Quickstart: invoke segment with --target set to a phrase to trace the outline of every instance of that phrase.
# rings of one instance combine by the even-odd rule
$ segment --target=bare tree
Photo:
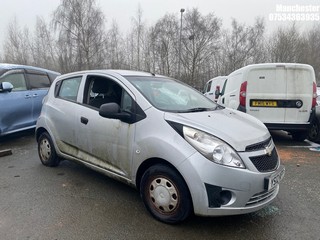
[[[310,64],[314,68],[317,81],[317,85],[320,86],[320,59],[319,55],[320,49],[320,24],[317,24],[310,30],[304,34],[305,36],[303,43],[302,42],[301,47],[300,58],[302,63]]]
[[[303,49],[303,39],[300,34],[294,22],[291,26],[284,28],[280,28],[270,37],[268,46],[268,50],[271,62],[301,62],[301,49]]]
[[[26,26],[23,31],[21,30],[16,18],[15,17],[13,21],[9,23],[8,28],[8,37],[5,41],[4,46],[4,61],[9,63],[28,64],[33,64],[31,56],[31,50],[32,48],[29,34],[29,30]]]
[[[65,71],[99,68],[103,65],[103,49],[105,41],[104,23],[105,19],[103,14],[96,5],[96,0],[63,0],[54,13],[53,22],[55,29],[59,31],[58,35],[59,61],[60,67]]]
[[[141,52],[140,54],[142,44],[141,39],[142,41],[142,36],[144,33],[144,24],[142,19],[143,17],[143,12],[140,4],[139,3],[136,17],[135,17],[132,18],[132,22],[133,26],[131,35],[136,38],[136,43],[134,43],[134,39],[131,45],[131,46],[136,49],[136,65],[135,69],[140,70],[141,70],[140,62],[141,60]]]
[[[172,14],[167,14],[157,22],[154,27],[152,27],[149,33],[150,54],[152,61],[152,70],[168,76],[176,76],[176,67],[178,59],[178,53],[177,55],[178,45],[177,47],[178,40],[176,34],[179,29],[178,21],[176,17]]]
[[[261,18],[257,18],[253,26],[247,26],[243,24],[238,23],[234,18],[232,24],[232,29],[231,33],[227,32],[224,34],[223,49],[222,55],[227,58],[225,67],[224,71],[226,75],[233,71],[246,65],[253,63],[261,62],[265,61],[264,56],[264,52],[260,50],[263,49],[264,29],[265,31],[264,20]]]
[[[187,83],[200,89],[204,84],[207,78],[201,74],[203,64],[211,59],[212,55],[216,53],[215,52],[218,47],[219,40],[221,27],[221,20],[216,17],[211,13],[205,16],[202,16],[198,9],[195,8],[186,12],[185,17],[185,22],[184,27],[182,33],[182,44],[183,46],[181,55],[182,55],[181,61],[184,68],[185,73],[181,76]]]
[[[111,28],[108,32],[107,35],[107,40],[105,44],[106,46],[107,66],[113,69],[128,68],[128,66],[126,63],[124,47],[124,41],[121,35],[118,24],[115,20],[113,20]]]
[[[38,17],[37,19],[34,38],[33,39],[32,53],[34,65],[50,69],[58,70],[58,66],[56,62],[57,57],[56,56],[55,42],[54,35],[49,27],[43,18]]]
[[[6,38],[3,45],[2,61],[6,62],[33,65],[56,70],[62,73],[84,69],[105,68],[118,68],[148,71],[170,76],[177,77],[179,44],[180,14],[166,14],[152,26],[148,28],[143,21],[143,12],[139,4],[136,15],[132,20],[132,30],[124,36],[119,30],[118,24],[113,21],[109,30],[105,29],[105,16],[98,7],[95,0],[61,0],[61,4],[54,12],[51,28],[42,18],[38,17],[36,23],[35,30],[32,34],[27,27],[21,29],[16,19],[9,24]],[[274,62],[298,62],[310,64],[314,67],[317,78],[320,82],[320,59],[317,54],[320,50],[320,25],[316,25],[313,29],[302,32],[293,24],[287,27],[280,28],[265,40],[265,24],[263,19],[257,18],[252,26],[247,26],[234,19],[230,30],[221,29],[221,20],[212,13],[203,16],[196,8],[187,11],[183,16],[181,63],[181,77],[183,81],[200,89],[207,80],[218,75],[225,75],[245,65],[269,61]]]

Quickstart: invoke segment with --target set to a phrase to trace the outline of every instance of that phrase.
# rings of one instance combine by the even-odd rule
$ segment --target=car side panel
[[[97,110],[84,106],[80,106],[76,108],[78,110],[76,120],[77,131],[75,133],[77,142],[76,144],[79,149],[79,153],[81,157],[86,156],[84,160],[99,166],[107,170],[130,179],[131,171],[132,147],[134,140],[135,124],[129,124],[116,119],[109,119],[100,116]]]
[[[0,93],[1,112],[0,115],[0,134],[2,134],[16,131],[16,130],[28,127],[36,126],[36,120],[33,119],[32,114],[32,96],[30,91],[26,90],[27,91],[20,91]]]
[[[75,146],[76,144],[75,134],[76,130],[75,123],[75,113],[74,109],[75,103],[63,99],[57,98],[51,98],[52,101],[47,102],[44,109],[45,115],[50,116],[46,123],[54,136],[53,136],[57,141],[57,145],[60,151],[66,154],[72,155],[71,149],[62,146]],[[63,125],[58,123],[63,122]]]
[[[48,89],[34,89],[30,91],[30,93],[32,97],[33,102],[32,109],[32,113],[33,121],[36,122],[41,112],[42,107],[42,103],[43,99],[46,95],[48,91]]]

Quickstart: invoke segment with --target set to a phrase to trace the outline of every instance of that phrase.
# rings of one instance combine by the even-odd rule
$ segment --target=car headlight
[[[245,168],[245,167],[241,159],[238,155],[229,145],[217,138],[204,132],[194,129],[189,127],[183,126],[183,134],[185,139],[198,151],[208,159],[216,163],[232,167]]]

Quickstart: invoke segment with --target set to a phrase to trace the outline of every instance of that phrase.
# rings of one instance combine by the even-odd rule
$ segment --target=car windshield
[[[214,110],[221,107],[213,102],[197,91],[191,87],[176,80],[163,77],[145,77],[127,76],[126,78],[142,93],[153,106],[159,109],[164,111],[177,112],[190,112],[207,111]]]

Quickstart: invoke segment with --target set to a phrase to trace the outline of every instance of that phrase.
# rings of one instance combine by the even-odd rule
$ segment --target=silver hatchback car
[[[62,159],[76,161],[107,175],[137,188],[148,211],[158,220],[168,223],[175,223],[183,221],[192,213],[203,216],[211,216],[243,214],[258,210],[269,204],[278,194],[279,184],[286,171],[280,163],[276,148],[266,127],[258,120],[246,114],[219,106],[192,88],[174,79],[149,73],[119,70],[97,70],[72,73],[58,77],[53,83],[44,101],[41,114],[37,122],[36,135],[40,160],[45,166],[57,166]]]

